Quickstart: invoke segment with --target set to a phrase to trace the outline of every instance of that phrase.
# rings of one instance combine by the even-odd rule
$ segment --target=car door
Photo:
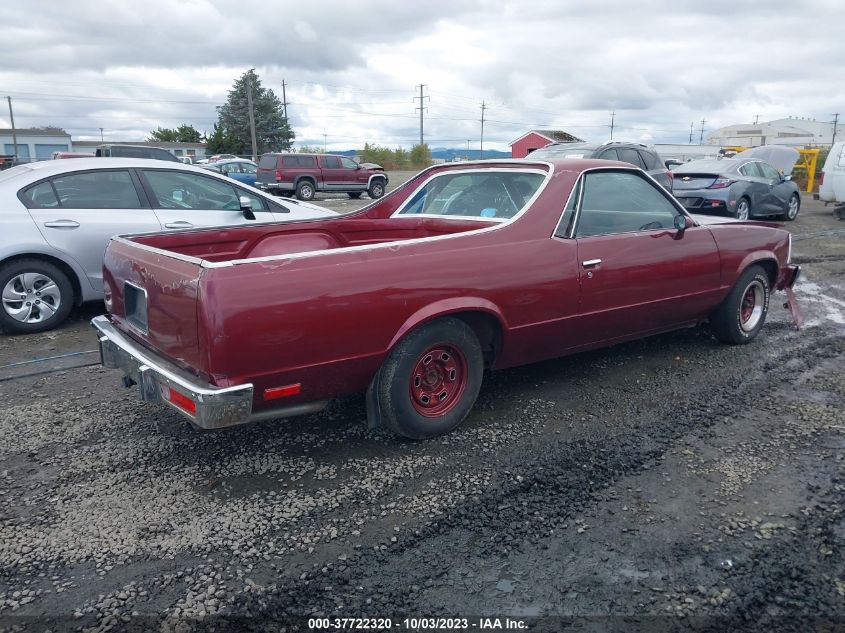
[[[347,184],[345,180],[345,170],[342,168],[340,158],[335,156],[320,156],[319,159],[324,187],[328,191],[342,189],[346,188]]]
[[[664,330],[704,318],[716,304],[720,286],[720,260],[715,240],[707,228],[697,226],[687,217],[687,228],[681,232],[674,228],[675,217],[683,214],[669,194],[639,173],[628,170],[587,171],[583,176],[583,191],[571,234],[576,243],[579,266],[580,298],[579,336],[587,343],[597,343]]]
[[[758,164],[768,187],[766,194],[764,205],[765,210],[771,213],[780,214],[786,212],[789,199],[795,190],[794,186],[788,181],[785,180],[777,169],[767,163],[761,161]]]
[[[366,171],[361,169],[359,164],[347,157],[340,157],[341,165],[343,172],[343,179],[347,187],[351,189],[359,188],[360,189],[366,189],[369,177]]]
[[[54,248],[67,254],[80,264],[93,288],[102,291],[102,260],[107,245],[112,235],[161,231],[160,222],[150,206],[135,176],[127,169],[103,169],[63,174],[29,187],[22,197],[26,202],[31,216],[47,242]]]
[[[163,169],[141,169],[142,181],[153,205],[155,212],[165,229],[184,229],[196,227],[235,225],[251,222],[270,222],[282,218],[271,212],[264,198],[248,192],[223,179],[192,172]],[[240,205],[240,195],[250,198],[255,219],[251,220],[246,217]]]

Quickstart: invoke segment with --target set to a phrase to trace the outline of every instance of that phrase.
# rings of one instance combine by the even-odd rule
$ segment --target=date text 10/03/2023
[[[308,628],[314,630],[389,630],[394,628],[403,630],[422,631],[471,630],[523,630],[527,628],[526,621],[518,619],[487,617],[473,619],[467,618],[425,617],[412,617],[394,621],[389,618],[308,618]]]

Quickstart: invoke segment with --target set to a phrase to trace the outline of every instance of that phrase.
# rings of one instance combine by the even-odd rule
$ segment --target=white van
[[[819,199],[826,202],[845,203],[845,141],[841,141],[836,143],[832,146],[824,165],[819,186]]]

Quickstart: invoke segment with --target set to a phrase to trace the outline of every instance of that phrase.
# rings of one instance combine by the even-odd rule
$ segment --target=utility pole
[[[284,78],[282,81],[282,89],[283,97],[282,101],[283,109],[283,113],[287,123],[288,116],[287,107],[288,103],[286,100],[286,84]]]
[[[831,143],[831,148],[832,148],[836,138],[838,122],[838,118],[840,115],[840,113],[834,113],[833,130],[832,138]]]
[[[694,127],[694,122],[691,122],[690,127],[689,142],[690,146],[692,144]]]
[[[699,144],[703,144],[703,138],[704,126],[707,120],[703,118],[701,121],[700,135],[700,139]]]
[[[323,133],[324,139],[324,153],[327,153],[327,134],[325,133]]]
[[[488,107],[484,101],[482,101],[481,108],[481,124],[480,147],[480,159],[483,160],[483,144],[484,132],[485,112]]]
[[[424,99],[428,99],[430,97],[424,96],[423,91],[425,84],[421,84],[417,86],[419,89],[419,97],[415,97],[414,100],[420,99],[419,100],[420,103],[418,108],[414,108],[419,110],[420,114],[420,145],[424,145]]]
[[[613,139],[613,134],[615,123],[615,112],[614,110],[611,114],[610,136],[610,138],[611,142]]]
[[[470,139],[467,139],[466,144],[467,142],[467,149],[466,156],[467,160],[469,160],[470,150]]]
[[[12,106],[11,97],[7,96],[8,105],[10,117],[12,132],[14,152],[13,164],[18,163],[18,148],[15,125]]]
[[[257,162],[257,145],[255,124],[253,104],[252,81],[247,77],[247,90],[248,112],[251,135],[252,155],[252,160]]]
[[[754,124],[757,125],[758,125],[759,118],[759,114],[757,115],[755,115],[755,120]]]
[[[100,127],[99,130],[100,130],[101,138],[101,142],[104,142],[103,127]]]

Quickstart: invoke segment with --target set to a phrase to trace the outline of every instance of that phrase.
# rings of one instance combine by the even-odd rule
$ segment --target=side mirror
[[[674,217],[673,224],[675,229],[679,232],[683,232],[687,227],[687,221],[686,216],[678,214]]]
[[[243,213],[244,217],[249,220],[255,220],[256,218],[252,210],[252,202],[250,198],[246,196],[240,196],[239,200],[240,208]]]
[[[792,175],[790,174],[782,174],[782,180],[784,181],[788,181],[792,180]]]

